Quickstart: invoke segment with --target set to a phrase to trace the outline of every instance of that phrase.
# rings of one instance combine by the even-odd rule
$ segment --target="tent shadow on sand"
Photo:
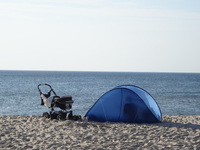
[[[150,126],[154,125],[152,126],[168,127],[171,128],[175,127],[176,128],[191,129],[200,129],[200,124],[190,123],[184,123],[169,121],[166,119],[163,119],[163,121],[161,123],[145,124]],[[191,116],[193,120],[194,119],[195,121],[195,116]],[[167,116],[168,118],[169,118],[173,116]],[[183,116],[178,116],[181,117],[185,117]],[[174,117],[179,117],[177,116],[176,116]],[[166,116],[164,117],[165,118],[166,118]]]

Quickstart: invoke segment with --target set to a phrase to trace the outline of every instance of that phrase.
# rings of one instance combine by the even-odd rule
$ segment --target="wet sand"
[[[56,149],[60,150],[69,149],[200,149],[200,116],[164,116],[161,123],[151,124],[137,124],[115,123],[104,123],[80,121],[73,121],[67,120],[63,121],[47,119],[39,116],[0,116],[0,149],[41,149],[48,149],[52,150]]]

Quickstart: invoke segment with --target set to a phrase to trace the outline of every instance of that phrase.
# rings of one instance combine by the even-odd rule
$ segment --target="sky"
[[[0,0],[0,70],[46,70],[69,71],[108,71],[131,72],[191,72],[200,73],[200,1],[198,0],[96,0]]]

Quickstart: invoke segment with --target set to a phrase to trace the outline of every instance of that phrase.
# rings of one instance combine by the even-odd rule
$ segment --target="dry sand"
[[[64,121],[52,120],[48,119],[38,116],[0,116],[0,149],[41,149],[39,150],[48,149],[48,150],[55,149],[61,150],[68,149],[200,149],[200,116],[164,116],[162,123],[150,124],[136,124],[114,123],[103,123],[80,121],[70,121],[68,120]]]

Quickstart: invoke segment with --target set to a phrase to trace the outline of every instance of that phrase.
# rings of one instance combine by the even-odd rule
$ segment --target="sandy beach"
[[[54,149],[58,150],[69,149],[200,149],[200,116],[164,116],[162,122],[163,123],[149,124],[136,124],[114,123],[103,123],[80,121],[73,121],[67,120],[63,121],[47,119],[39,116],[0,116],[0,149],[50,149],[50,150]]]

